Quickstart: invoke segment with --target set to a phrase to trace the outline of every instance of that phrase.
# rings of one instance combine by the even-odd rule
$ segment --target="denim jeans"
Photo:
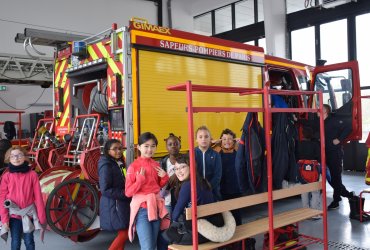
[[[319,210],[321,209],[321,196],[320,191],[314,191],[310,192],[301,194],[302,204],[304,208],[311,208]]]
[[[29,233],[23,233],[23,228],[21,219],[10,218],[10,224],[9,222],[11,237],[11,250],[20,250],[21,246],[22,234],[23,236],[24,241],[26,248],[26,250],[35,250],[35,245],[33,232]]]
[[[142,250],[155,250],[156,248],[157,242],[157,238],[159,233],[160,225],[160,220],[150,221],[148,219],[148,213],[146,208],[140,208],[137,215],[136,224],[136,229],[138,236],[141,249]]]

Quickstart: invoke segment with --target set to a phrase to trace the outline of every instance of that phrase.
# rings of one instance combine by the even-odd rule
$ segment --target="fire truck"
[[[127,27],[118,28],[114,23],[110,29],[91,37],[77,41],[70,41],[67,46],[58,49],[55,55],[55,62],[53,86],[53,105],[54,117],[40,120],[30,151],[37,168],[41,173],[40,180],[47,209],[47,217],[49,225],[55,232],[74,241],[87,241],[99,233],[98,208],[99,198],[97,162],[101,154],[101,147],[108,138],[116,138],[123,142],[127,167],[133,161],[137,153],[135,149],[139,134],[149,131],[156,135],[159,142],[156,156],[160,157],[166,154],[164,139],[171,133],[181,136],[182,151],[189,151],[187,131],[186,101],[183,93],[168,91],[167,87],[188,81],[201,85],[252,88],[262,88],[267,85],[273,88],[285,90],[319,90],[323,92],[325,102],[330,104],[334,111],[352,124],[352,133],[347,140],[357,140],[361,138],[361,109],[359,75],[358,65],[356,61],[316,67],[264,54],[263,48],[153,25],[142,19],[132,19]],[[222,106],[227,107],[245,106],[258,108],[264,106],[261,95],[236,96],[231,95],[225,96],[218,93],[193,92],[193,101],[197,106],[212,107]],[[242,112],[221,114],[209,112],[201,115],[194,114],[194,126],[207,125],[215,138],[225,128],[240,132],[246,114]],[[304,108],[317,105],[317,101],[310,96],[300,95],[287,100],[291,106]]]

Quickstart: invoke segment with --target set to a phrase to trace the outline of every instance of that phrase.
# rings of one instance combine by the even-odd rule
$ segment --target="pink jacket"
[[[36,207],[38,219],[41,224],[45,224],[46,222],[45,206],[42,197],[41,190],[39,180],[37,174],[31,170],[25,173],[12,173],[8,172],[4,174],[1,181],[0,190],[0,214],[2,223],[9,223],[9,214],[8,210],[3,205],[5,200],[8,199],[18,205],[20,209],[26,208],[27,207],[34,203]],[[13,215],[12,217],[19,218],[21,217]]]
[[[167,229],[169,227],[170,221],[167,217],[168,213],[167,209],[165,208],[164,199],[160,197],[159,193],[155,194],[151,193],[146,195],[141,194],[137,194],[133,196],[130,206],[130,211],[129,236],[129,240],[132,242],[134,238],[134,234],[136,229],[134,222],[142,203],[146,201],[148,213],[148,220],[151,221],[161,219],[161,224],[160,226],[161,230]]]
[[[166,185],[169,179],[167,173],[163,178],[159,177],[154,167],[159,167],[159,163],[155,161],[151,158],[145,158],[139,157],[133,162],[132,162],[127,171],[125,187],[125,194],[127,197],[131,197],[137,194],[143,194],[158,193],[162,187]],[[145,168],[145,175],[139,174],[141,167]]]

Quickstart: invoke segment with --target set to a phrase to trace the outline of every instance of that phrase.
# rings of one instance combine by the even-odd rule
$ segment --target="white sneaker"
[[[311,217],[311,220],[318,220],[322,219],[322,215],[319,215]]]

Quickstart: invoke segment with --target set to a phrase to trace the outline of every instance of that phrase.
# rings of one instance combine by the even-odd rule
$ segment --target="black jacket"
[[[324,123],[325,127],[325,146],[326,152],[332,152],[337,150],[341,150],[342,145],[341,144],[335,145],[333,144],[333,140],[338,138],[341,143],[352,131],[352,127],[349,122],[344,120],[337,116],[331,115],[330,115],[325,119]]]
[[[125,196],[124,192],[125,188],[125,178],[123,174],[116,161],[110,157],[102,156],[98,162],[99,178],[99,183],[101,194],[99,211],[101,228],[104,230],[115,231],[123,229],[127,229],[129,225],[130,213],[130,203],[131,199]]]

